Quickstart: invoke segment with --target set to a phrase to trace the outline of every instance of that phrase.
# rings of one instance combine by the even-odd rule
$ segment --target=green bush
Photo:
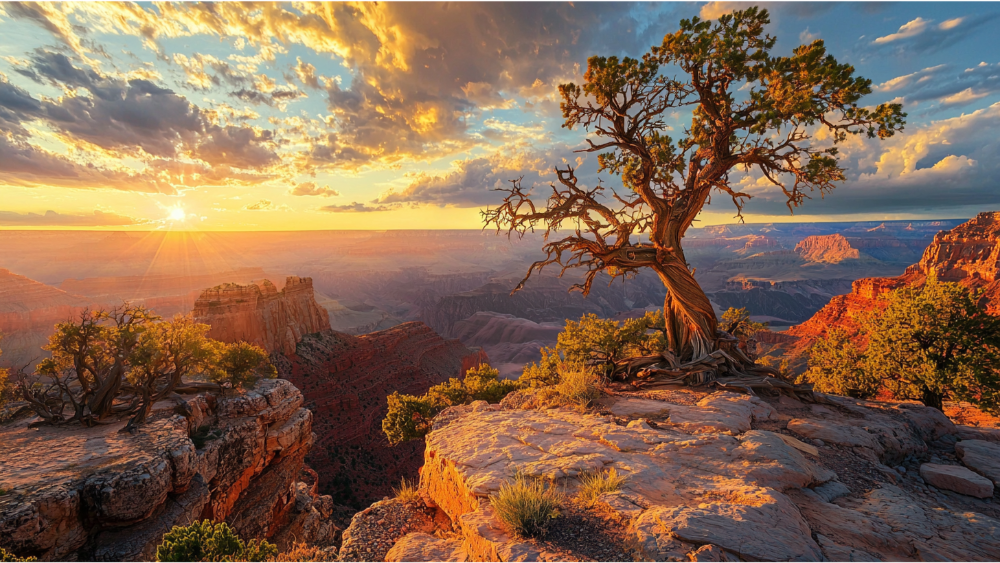
[[[898,399],[915,399],[940,410],[945,400],[967,401],[991,413],[1000,412],[1000,318],[990,315],[977,305],[981,295],[954,283],[944,283],[932,278],[922,287],[904,287],[883,296],[875,309],[855,318],[860,332],[853,337],[842,331],[834,330],[814,344],[810,352],[809,369],[801,379],[813,383],[818,391],[870,398],[885,390]]]
[[[278,555],[277,547],[264,540],[252,540],[245,544],[225,522],[215,523],[209,520],[202,520],[185,527],[176,526],[164,536],[156,554],[157,561],[184,562],[223,561],[237,561],[262,562]]]
[[[618,474],[617,470],[613,467],[608,470],[585,472],[578,477],[581,485],[578,495],[581,501],[588,506],[593,506],[601,494],[616,492],[620,491],[626,480],[626,476]]]
[[[467,371],[463,380],[452,378],[447,382],[432,386],[424,396],[405,395],[395,392],[387,398],[388,412],[382,423],[383,431],[393,445],[424,436],[430,431],[433,417],[448,407],[470,403],[479,400],[496,403],[502,400],[505,396],[521,387],[520,382],[499,379],[499,371],[487,365],[480,365]]]
[[[552,520],[560,516],[559,509],[562,503],[562,495],[551,486],[538,479],[533,479],[518,473],[513,482],[504,482],[496,494],[491,494],[489,498],[498,519],[506,525],[513,534],[523,537],[537,537],[544,536]]]
[[[227,383],[234,389],[251,387],[261,378],[272,379],[276,377],[277,371],[271,362],[268,353],[260,347],[246,342],[241,341],[230,344],[220,343],[217,368],[212,375],[213,381],[220,383]]]
[[[642,318],[630,319],[620,322],[608,319],[602,319],[593,314],[584,315],[579,321],[567,321],[564,331],[558,335],[556,349],[566,361],[574,363],[585,363],[594,364],[609,377],[614,362],[630,357],[662,353],[666,348],[666,341],[663,331],[664,323],[662,311],[653,311],[645,314]]]
[[[21,558],[17,556],[12,553],[5,550],[4,548],[0,547],[0,562],[5,563],[32,562],[38,561],[36,557],[31,557]]]

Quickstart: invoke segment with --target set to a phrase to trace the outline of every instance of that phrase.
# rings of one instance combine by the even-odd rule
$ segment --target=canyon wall
[[[947,231],[940,231],[926,249],[918,263],[908,267],[903,275],[889,278],[866,278],[853,281],[851,293],[835,297],[809,320],[788,330],[788,334],[802,339],[793,349],[802,352],[816,339],[826,334],[830,328],[837,327],[852,331],[856,329],[852,316],[857,313],[871,309],[879,296],[906,285],[919,286],[924,284],[928,276],[934,275],[941,281],[956,282],[970,288],[983,290],[982,306],[994,314],[1000,314],[1000,212],[984,212],[967,222]]]
[[[244,341],[258,345],[272,353],[278,352],[288,355],[293,354],[297,343],[306,335],[330,329],[328,312],[318,305],[314,297],[312,279],[307,277],[289,276],[283,289],[279,292],[272,282],[265,280],[249,284],[226,283],[203,291],[194,306],[195,321],[211,325],[208,337],[227,342]]]
[[[332,495],[337,503],[360,507],[391,493],[392,487],[398,487],[401,476],[415,479],[423,451],[423,440],[416,440],[390,448],[380,426],[387,411],[386,397],[396,391],[404,394],[421,395],[433,385],[462,376],[467,369],[489,361],[481,350],[468,348],[457,340],[446,340],[423,323],[407,322],[392,328],[360,336],[354,336],[329,330],[305,336],[293,354],[274,358],[281,377],[287,378],[302,390],[308,407],[315,413],[316,444],[308,458],[308,463],[319,472],[321,492]]]
[[[0,546],[22,556],[36,556],[43,560],[127,561],[152,560],[163,535],[173,527],[204,518],[228,522],[243,538],[269,538],[285,551],[295,540],[316,545],[332,545],[337,531],[329,519],[335,508],[330,498],[317,495],[314,487],[299,480],[304,470],[303,460],[313,443],[312,412],[302,407],[303,395],[286,380],[265,380],[243,395],[199,395],[186,401],[181,415],[172,402],[158,403],[148,423],[136,435],[120,432],[125,420],[88,428],[77,426],[32,426],[30,418],[0,426],[0,488]]]

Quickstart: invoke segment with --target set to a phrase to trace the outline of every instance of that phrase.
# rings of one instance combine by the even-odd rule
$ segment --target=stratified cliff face
[[[176,414],[172,404],[161,403],[138,434],[121,433],[125,421],[89,428],[76,426],[31,428],[31,419],[0,426],[0,486],[7,492],[0,497],[0,546],[23,556],[33,555],[45,560],[135,561],[152,559],[163,534],[175,526],[205,518],[227,522],[244,538],[270,538],[285,550],[294,540],[323,545],[333,543],[336,530],[328,520],[334,507],[331,498],[317,496],[309,486],[298,481],[305,457],[312,444],[312,412],[302,407],[303,395],[286,380],[266,380],[245,394],[233,396],[200,395],[187,401],[187,416]]]
[[[858,249],[852,247],[848,240],[841,233],[823,236],[809,236],[798,243],[794,249],[804,259],[811,262],[839,263],[845,260],[861,258]]]
[[[407,322],[390,329],[361,336],[354,336],[329,330],[305,336],[294,354],[276,360],[280,375],[302,389],[307,405],[315,414],[316,445],[308,459],[310,465],[320,474],[320,491],[333,495],[337,502],[357,505],[389,494],[403,476],[414,478],[421,463],[423,440],[417,440],[390,448],[380,424],[387,411],[386,397],[396,391],[404,394],[421,395],[431,386],[463,375],[466,370],[486,361],[485,353],[469,349],[457,340],[446,340],[421,322]]]
[[[311,278],[305,277],[289,276],[283,289],[279,292],[272,282],[265,280],[247,285],[228,283],[204,290],[195,303],[194,314],[196,321],[208,324],[212,327],[207,335],[211,338],[227,342],[246,341],[260,346],[272,353],[293,354],[297,343],[306,335],[330,329],[328,312],[316,303]]]
[[[852,317],[855,313],[871,309],[879,296],[906,285],[922,286],[929,275],[936,275],[940,281],[957,282],[971,288],[984,290],[982,305],[993,314],[1000,314],[1000,216],[1000,212],[985,212],[951,230],[939,232],[925,251],[919,263],[910,266],[902,276],[890,278],[865,278],[854,281],[850,294],[834,297],[829,304],[804,323],[790,329],[788,333],[803,340],[794,348],[803,350],[814,340],[826,334],[830,328],[839,327],[851,331],[856,328]]]

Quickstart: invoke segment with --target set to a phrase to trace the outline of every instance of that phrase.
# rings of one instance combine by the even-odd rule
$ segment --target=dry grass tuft
[[[562,495],[551,486],[538,479],[533,479],[518,473],[513,482],[505,482],[495,495],[490,495],[491,504],[497,516],[517,537],[539,537],[544,536],[551,521],[560,515],[559,509],[563,501]]]
[[[574,366],[560,371],[560,381],[554,386],[557,392],[570,403],[583,407],[587,407],[601,395],[598,386],[598,377],[594,371],[582,366]]]
[[[620,491],[626,480],[626,476],[618,474],[617,470],[613,467],[607,470],[582,473],[579,477],[581,485],[578,496],[581,502],[587,506],[593,506],[597,501],[601,494],[616,492]]]
[[[397,498],[405,503],[418,503],[421,499],[418,489],[417,484],[409,481],[405,478],[402,478],[400,487],[392,489]]]

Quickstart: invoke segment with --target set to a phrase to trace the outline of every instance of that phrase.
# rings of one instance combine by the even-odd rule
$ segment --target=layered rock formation
[[[1000,212],[985,212],[951,230],[938,232],[918,263],[908,267],[903,275],[890,278],[864,278],[853,282],[851,293],[835,297],[809,320],[789,330],[789,334],[803,339],[794,350],[802,350],[833,327],[840,327],[852,332],[856,328],[852,318],[854,314],[871,309],[878,297],[902,286],[922,286],[928,277],[934,275],[941,281],[956,282],[973,289],[983,289],[982,305],[993,314],[1000,314]]]
[[[315,416],[316,445],[308,458],[309,464],[319,472],[321,492],[334,495],[336,502],[360,507],[391,492],[403,476],[413,478],[420,464],[423,442],[418,440],[390,448],[380,426],[387,411],[386,397],[395,391],[406,394],[421,395],[431,386],[463,375],[466,370],[487,360],[481,350],[471,350],[457,340],[446,340],[422,323],[410,322],[389,329],[361,336],[354,336],[329,330],[305,336],[294,353],[285,358],[276,358],[279,373],[300,388]]]
[[[196,321],[211,325],[208,337],[227,342],[244,341],[261,346],[268,351],[291,355],[304,335],[330,329],[327,311],[316,304],[311,277],[288,276],[284,287],[280,292],[268,279],[251,284],[228,283],[204,290],[195,303],[194,316]]]
[[[481,347],[491,360],[491,366],[499,370],[502,377],[516,379],[521,373],[525,364],[539,361],[541,357],[540,350],[543,346],[552,346],[556,344],[558,334],[563,330],[565,323],[539,323],[505,314],[483,311],[474,314],[468,318],[455,324],[452,330],[453,334],[465,344],[471,346]]]
[[[304,459],[313,443],[311,412],[303,407],[303,395],[286,380],[261,381],[253,391],[234,396],[200,395],[186,402],[186,416],[176,413],[173,403],[157,404],[150,420],[137,435],[120,432],[125,421],[89,428],[74,426],[32,428],[29,420],[0,426],[0,489],[0,546],[23,556],[33,555],[45,560],[89,560],[94,561],[151,560],[163,534],[175,525],[185,525],[202,518],[228,522],[243,538],[269,538],[286,550],[294,540],[324,545],[334,542],[336,530],[328,520],[334,507],[330,497],[319,497],[311,487],[299,481]]]
[[[872,404],[830,397],[825,406],[690,389],[611,397],[604,402],[605,415],[585,414],[565,409],[521,410],[481,402],[443,412],[428,437],[420,488],[426,502],[447,514],[454,531],[446,527],[431,537],[425,531],[395,532],[386,561],[489,561],[562,560],[579,558],[588,538],[571,518],[558,518],[550,524],[551,541],[525,540],[513,537],[497,517],[487,497],[517,473],[549,480],[571,498],[579,489],[582,472],[614,468],[627,478],[620,491],[602,494],[592,512],[606,515],[607,527],[626,530],[618,548],[638,561],[764,561],[995,560],[1000,557],[1000,512],[992,501],[928,486],[919,475],[921,466],[935,464],[957,475],[964,471],[955,455],[955,443],[995,444],[1000,434],[952,425],[939,411],[913,404]]]
[[[824,236],[810,236],[805,238],[796,245],[794,250],[804,259],[811,262],[839,263],[845,260],[856,260],[860,258],[859,250],[853,247],[842,234],[833,234]]]

